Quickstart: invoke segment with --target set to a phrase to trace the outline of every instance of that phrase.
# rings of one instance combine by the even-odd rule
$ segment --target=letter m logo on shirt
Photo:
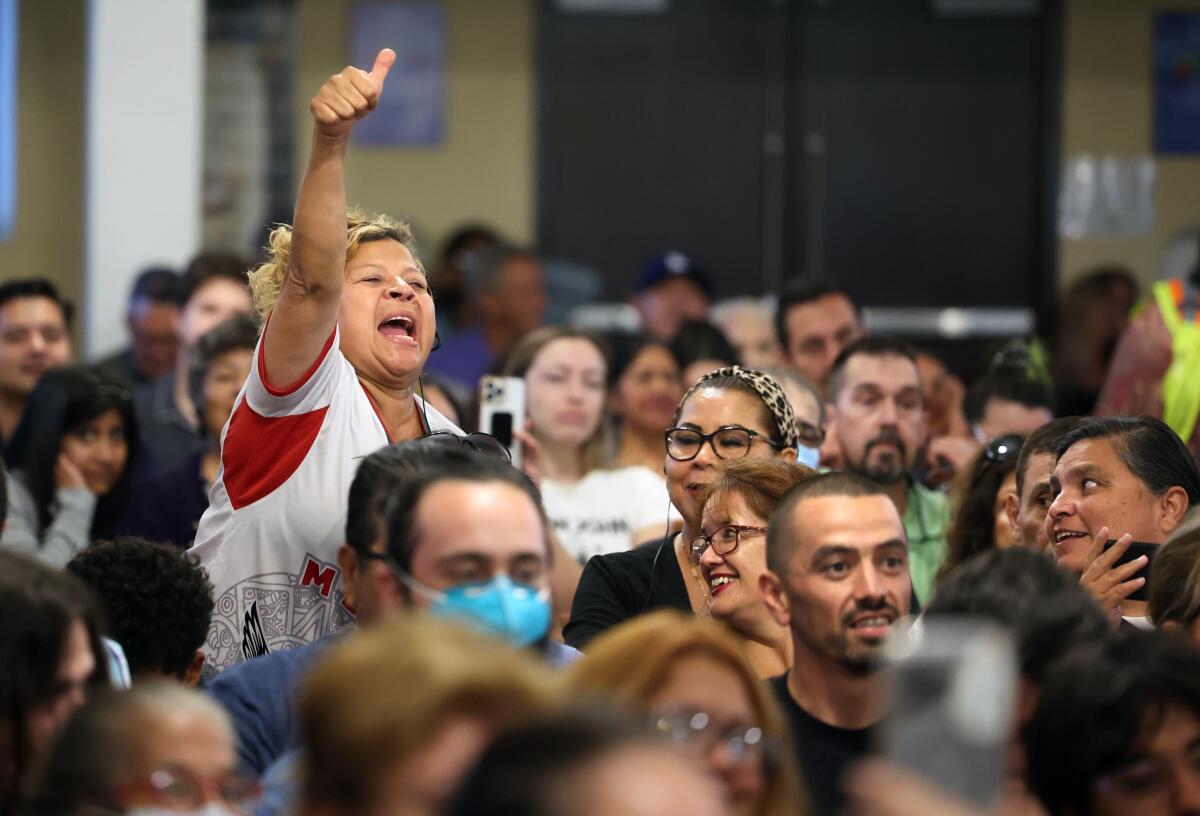
[[[301,569],[299,587],[318,586],[322,598],[329,598],[332,594],[334,585],[339,573],[338,567],[315,558],[311,554],[307,554]]]

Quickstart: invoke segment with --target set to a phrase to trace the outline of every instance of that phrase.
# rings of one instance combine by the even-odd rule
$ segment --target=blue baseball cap
[[[711,281],[704,269],[685,253],[677,250],[670,250],[652,259],[644,266],[636,282],[635,291],[642,292],[655,287],[671,278],[684,278],[691,281],[702,289],[707,296],[712,297],[712,286]]]

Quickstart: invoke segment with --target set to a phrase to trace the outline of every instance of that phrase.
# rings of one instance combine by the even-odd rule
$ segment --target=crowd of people
[[[259,263],[203,253],[182,271],[153,267],[139,276],[128,299],[129,348],[102,361],[75,361],[71,307],[45,279],[6,280],[0,288],[0,814],[148,814],[782,816],[786,814],[1200,814],[1200,473],[1184,316],[1194,312],[1196,282],[1162,284],[1138,307],[1133,278],[1102,269],[1077,295],[1122,324],[1008,341],[990,351],[981,374],[965,384],[934,354],[868,331],[859,303],[834,283],[798,277],[769,297],[714,302],[714,279],[677,249],[648,262],[629,298],[640,332],[544,324],[552,302],[538,255],[477,224],[459,231],[428,270],[405,223],[347,207],[345,158],[353,125],[374,110],[395,55],[385,48],[369,71],[348,66],[312,97],[313,140],[292,223],[275,228]],[[506,444],[476,427],[481,377],[522,384],[524,414]],[[942,624],[977,627],[1003,644],[985,654],[966,641],[926,664]],[[971,711],[992,711],[990,736],[963,724]],[[896,692],[906,669],[929,709]]]

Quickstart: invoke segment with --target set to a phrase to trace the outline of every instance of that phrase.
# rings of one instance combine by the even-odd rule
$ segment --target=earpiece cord
[[[427,414],[425,397],[423,390],[423,375],[418,375],[418,388],[420,395],[420,404],[425,434],[429,435],[432,431]]]
[[[668,496],[668,504],[666,512],[666,521],[664,537],[656,551],[652,562],[650,580],[648,590],[642,606],[637,614],[642,614],[646,612],[653,593],[656,577],[657,564],[663,550],[666,546],[668,542],[672,540],[672,535],[670,531],[670,517],[671,501]]]

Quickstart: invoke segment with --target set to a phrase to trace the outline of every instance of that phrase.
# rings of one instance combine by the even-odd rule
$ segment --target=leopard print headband
[[[773,378],[763,372],[734,365],[719,369],[702,376],[685,394],[680,403],[681,407],[699,389],[720,378],[734,378],[749,386],[759,397],[779,428],[780,436],[779,442],[782,448],[797,448],[800,443],[796,420],[792,407],[779,383]]]

